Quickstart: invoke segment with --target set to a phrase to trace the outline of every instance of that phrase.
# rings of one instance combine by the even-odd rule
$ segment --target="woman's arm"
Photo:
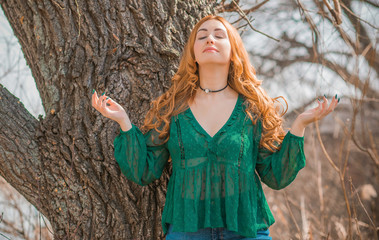
[[[304,153],[304,137],[300,137],[288,132],[282,142],[280,146],[280,150],[273,152],[267,149],[263,148],[258,148],[258,154],[255,168],[262,182],[263,182],[268,186],[273,189],[278,190],[282,189],[289,185],[296,177],[298,173],[301,169],[305,167],[306,161]]]
[[[92,100],[92,106],[102,114],[102,115],[119,123],[121,129],[119,134],[114,141],[114,155],[116,160],[120,167],[122,173],[130,180],[140,185],[146,185],[157,179],[159,179],[165,166],[168,161],[170,155],[166,144],[163,144],[158,137],[158,132],[152,129],[144,135],[139,128],[131,123],[129,118],[122,106],[108,97],[104,93],[98,98],[96,91],[93,91]]]
[[[144,136],[138,127],[133,124],[131,128],[127,131],[120,130],[120,134],[114,139],[114,155],[117,162],[120,167],[122,173],[130,180],[142,186],[144,186],[160,178],[170,156],[167,145],[162,143],[158,136],[160,134],[154,129],[150,129]]]
[[[262,181],[271,188],[278,190],[286,187],[294,180],[301,169],[305,167],[306,161],[304,153],[304,130],[307,125],[313,122],[321,119],[333,111],[339,101],[336,94],[328,108],[328,100],[324,97],[322,102],[318,100],[318,107],[306,111],[298,116],[294,122],[290,130],[286,135],[281,144],[279,151],[273,152],[259,147],[256,168],[256,169]]]

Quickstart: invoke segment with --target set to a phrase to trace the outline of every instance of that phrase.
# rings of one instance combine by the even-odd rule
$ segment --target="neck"
[[[218,90],[224,88],[227,84],[229,65],[222,65],[208,64],[210,65],[205,65],[199,66],[199,72],[200,86],[204,89],[209,88],[207,89],[213,90],[211,91]],[[223,90],[219,92],[213,93],[208,93],[202,92],[204,91],[199,88],[197,92],[197,93],[202,95],[206,94],[210,97],[217,97],[214,95],[222,95],[226,92],[228,91],[228,87]]]

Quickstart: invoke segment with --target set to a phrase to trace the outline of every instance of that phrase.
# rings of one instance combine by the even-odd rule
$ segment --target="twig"
[[[323,0],[324,3],[327,7],[330,12],[334,18],[337,25],[340,25],[342,22],[341,15],[341,11],[340,7],[339,0],[333,0],[334,4],[336,8],[336,10],[331,6],[328,0]]]
[[[54,234],[50,229],[47,224],[43,216],[42,215],[42,219],[46,227],[51,234],[54,235]]]
[[[349,218],[349,236],[352,236],[351,221],[351,213],[349,200],[347,196],[346,189],[344,181],[345,172],[350,148],[347,149],[347,153],[348,152],[345,159],[345,166],[343,172],[338,168],[330,157],[325,148],[321,138],[318,123],[318,121],[315,122],[317,133],[317,134],[322,150],[324,154],[330,163],[337,172],[339,175],[340,180],[344,196],[346,206]],[[350,140],[349,138],[347,142],[351,141]]]
[[[309,222],[308,224],[306,213],[304,199],[304,195],[301,195],[300,205],[301,207],[301,213],[302,225],[303,229],[302,234],[303,238],[301,239],[309,239]]]
[[[233,4],[234,3],[238,10],[238,13],[246,20],[249,25],[253,30],[262,34],[278,42],[280,41],[280,40],[270,36],[254,28],[247,17],[245,13],[239,6],[235,1],[236,0],[232,0]]]
[[[377,228],[374,223],[372,219],[368,213],[361,200],[359,196],[359,194],[356,194],[358,200],[361,206],[366,214],[366,215],[368,218],[373,228],[374,234],[376,238],[377,239],[378,239],[377,232]],[[352,187],[352,188],[356,189],[355,188],[352,182],[351,178],[351,176],[349,180]]]
[[[4,235],[4,234],[0,233],[0,235],[9,240],[12,240]]]
[[[317,43],[320,35],[320,33],[317,27],[312,18],[312,17],[309,16],[308,11],[309,10],[306,10],[300,1],[301,0],[296,0],[300,10],[302,10],[303,14],[299,13],[302,15],[304,14],[304,17],[310,26],[311,30],[314,34],[312,34],[312,47],[311,51],[310,48],[306,47],[305,47],[309,53],[310,56],[312,56],[312,62],[319,58],[318,51],[318,47]]]
[[[320,207],[321,219],[321,223],[322,231],[326,230],[325,229],[325,208],[323,195],[322,180],[322,173],[321,162],[319,159],[317,162],[317,169],[318,167],[317,174],[317,180],[318,190],[320,201]],[[314,150],[316,153],[315,148],[316,150],[315,146],[314,146]],[[317,159],[319,158],[314,158]],[[312,139],[314,139],[313,137]],[[312,142],[314,143],[314,141]],[[314,145],[316,144],[312,144]]]
[[[289,201],[288,198],[287,193],[284,189],[283,192],[286,202],[286,205],[291,217],[292,221],[294,222],[295,226],[296,227],[298,232],[299,232],[300,236],[302,236],[302,233],[299,226],[298,225],[295,218],[289,205]]]
[[[318,122],[317,120],[315,123],[317,135],[319,141],[323,152],[329,162],[335,170],[339,173],[340,173],[340,169],[338,168],[330,157],[325,148],[323,142],[321,138],[320,133]]]
[[[241,28],[243,28],[243,31],[242,29],[240,35],[242,38],[242,35],[247,31],[246,27],[247,29],[248,23],[245,24],[237,29],[238,30]],[[251,17],[249,20],[251,21]]]
[[[379,29],[379,28],[372,24],[366,21],[355,14],[348,8],[346,6],[343,2],[341,4],[344,9],[359,20],[367,24],[371,27],[375,29]]]
[[[249,9],[244,11],[245,14],[249,14],[249,13],[257,10],[269,1],[270,0],[266,0]]]
[[[354,219],[356,224],[356,228],[358,235],[360,238],[360,240],[362,240],[362,237],[358,222],[356,210],[356,208],[353,200],[352,202],[352,207],[354,215]],[[350,190],[352,194],[351,195],[351,196],[355,195],[353,194],[352,183],[352,179],[353,178],[349,177],[350,186]]]

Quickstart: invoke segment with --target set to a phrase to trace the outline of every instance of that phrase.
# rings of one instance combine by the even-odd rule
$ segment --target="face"
[[[231,47],[227,32],[225,27],[220,21],[212,19],[205,22],[201,25],[197,32],[194,47],[195,60],[200,66],[206,64],[213,64],[228,65],[230,62],[231,51]]]

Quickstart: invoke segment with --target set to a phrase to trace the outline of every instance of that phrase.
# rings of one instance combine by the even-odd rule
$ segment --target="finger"
[[[105,101],[107,102],[105,103],[112,103],[112,101],[110,97],[108,96]]]
[[[320,120],[323,116],[325,112],[327,104],[327,100],[324,94],[324,97],[319,98],[319,106],[318,110],[314,113],[314,119],[316,120]]]
[[[102,95],[99,99],[99,105],[102,110],[103,110],[104,105],[103,102],[104,104],[104,99],[105,95]]]
[[[324,100],[322,97],[319,97],[317,102],[318,104],[319,105],[315,108],[316,112],[315,114],[318,115],[323,111],[323,105],[325,101]]]
[[[324,94],[323,100],[324,100],[322,104],[322,110],[321,115],[322,115],[327,111],[328,105],[328,100],[325,96]]]
[[[332,108],[334,104],[334,97],[333,97],[331,102],[329,106],[326,106],[326,109],[324,114],[326,115],[330,113],[332,110]]]
[[[107,106],[111,106],[113,104],[111,98],[108,97],[107,101],[106,99],[106,104]]]
[[[101,104],[103,108],[106,107],[106,103],[107,99],[105,98],[107,98],[105,94],[102,100]]]
[[[335,106],[336,108],[339,103],[340,99],[338,99],[340,98],[336,99],[335,104],[333,108],[334,111]]]
[[[94,93],[91,95],[91,105],[94,107],[95,102]]]
[[[104,94],[102,95],[98,98],[97,105],[98,106],[100,110],[102,110],[101,107],[101,105],[105,95]]]
[[[319,98],[317,98],[318,108],[321,106],[321,99]]]
[[[106,105],[106,95],[103,95],[103,98],[101,102],[101,106],[103,113],[104,116],[106,116],[108,112],[108,109]]]
[[[335,107],[337,106],[338,102],[337,93],[333,98],[328,110],[328,114],[333,111],[334,111]]]
[[[93,95],[92,93],[92,105],[97,111],[98,108],[97,103],[98,99],[96,91],[95,91]]]
[[[318,101],[318,107],[315,109],[317,110],[316,113],[319,114],[322,110],[323,106],[323,102],[321,98],[319,98]]]
[[[335,95],[333,99],[331,104],[330,105],[329,110],[330,108],[330,112],[334,111],[334,110],[338,103],[337,95]]]
[[[335,106],[337,106],[340,100],[340,97],[339,99],[336,93],[335,98]]]
[[[323,117],[324,117],[329,114],[333,111],[338,102],[337,97],[336,99],[337,95],[335,95],[332,99],[331,103],[330,104],[326,110],[323,114],[322,118]]]

